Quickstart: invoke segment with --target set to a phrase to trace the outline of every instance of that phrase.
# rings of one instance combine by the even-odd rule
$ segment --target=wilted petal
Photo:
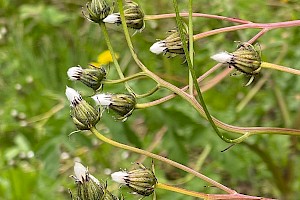
[[[67,86],[66,85],[66,90],[65,95],[66,93],[67,98],[69,101],[72,107],[73,106],[74,106],[79,103],[82,99],[81,95],[75,90],[74,89]]]
[[[127,183],[125,181],[126,177],[128,177],[128,173],[123,171],[117,171],[119,172],[115,172],[111,174],[112,180],[118,183],[125,184]]]
[[[212,59],[220,63],[229,63],[233,57],[234,56],[227,52],[221,52],[216,54],[212,56],[211,55],[211,59]]]
[[[87,173],[88,173],[86,168],[80,163],[79,162],[75,162],[74,167],[74,173],[77,179],[82,183],[85,181],[86,181],[86,177]]]
[[[116,13],[108,15],[104,20],[103,18],[103,22],[108,23],[112,23],[112,24],[116,23],[120,23],[121,22],[120,19],[120,14],[119,13]]]
[[[74,81],[76,80],[80,80],[80,76],[82,75],[83,71],[84,70],[80,67],[76,66],[77,67],[72,67],[68,69],[67,74],[70,80]]]
[[[150,47],[150,51],[153,53],[158,54],[165,52],[167,48],[164,40],[160,40],[162,41],[159,41],[155,43]]]
[[[109,94],[99,94],[92,96],[92,99],[98,104],[104,106],[108,106],[113,103],[111,99],[111,95]]]

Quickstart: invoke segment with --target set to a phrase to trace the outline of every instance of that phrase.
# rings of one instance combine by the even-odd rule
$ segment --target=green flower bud
[[[126,5],[124,7],[124,14],[127,26],[127,27],[135,29],[141,31],[143,30],[145,26],[144,19],[144,14],[141,9],[137,3],[131,1],[127,1]],[[121,24],[121,20],[120,13],[114,13],[112,14],[107,16],[103,21],[103,22],[108,23],[117,24]]]
[[[101,23],[103,19],[107,17],[111,12],[111,8],[108,5],[106,1],[107,0],[92,0],[92,2],[86,4],[86,8],[88,12],[89,16],[87,16],[83,13],[84,16],[89,20],[96,23]]]
[[[111,176],[113,180],[119,183],[124,184],[130,188],[130,189],[139,194],[144,196],[148,196],[152,194],[154,191],[156,183],[157,185],[157,180],[153,171],[144,167],[142,164],[139,164],[139,168],[127,172],[125,171],[121,171],[112,173]]]
[[[72,200],[114,200],[118,200],[118,198],[111,194],[107,189],[107,185],[101,184],[99,180],[94,177],[93,175],[89,174],[88,169],[84,167],[81,163],[77,162],[75,162],[74,169],[74,175],[71,176],[75,181],[77,185],[77,197],[74,199],[72,193],[73,192],[70,192]]]
[[[212,56],[211,58],[221,63],[227,63],[239,71],[248,75],[255,75],[259,73],[261,69],[261,53],[252,45],[248,43],[240,43],[237,48],[237,50],[232,53],[224,52],[219,53]]]
[[[219,53],[212,56],[210,57],[220,63],[225,63],[229,64],[229,67],[233,67],[237,70],[247,75],[252,76],[246,85],[246,86],[250,84],[253,80],[255,76],[255,75],[260,74],[259,73],[261,69],[261,52],[258,50],[252,45],[248,43],[241,43],[237,46],[237,50],[232,53],[224,52]]]
[[[167,32],[169,32],[169,36],[166,39],[162,40],[159,41],[155,43],[150,47],[150,51],[153,53],[158,54],[163,53],[164,55],[168,55],[172,57],[177,55],[178,54],[184,54],[184,51],[182,42],[180,36],[180,32],[179,34],[178,30],[171,30]],[[186,34],[186,38],[188,39],[188,37]]]
[[[68,99],[70,102],[71,112],[71,116],[73,120],[74,123],[79,130],[88,130],[92,127],[96,125],[100,119],[100,113],[90,105],[84,100],[83,100],[81,96],[78,92],[71,88],[67,87],[66,90],[66,95]]]
[[[102,88],[102,82],[105,78],[106,80],[106,71],[103,67],[99,67],[99,68],[92,65],[90,65],[90,68],[86,69],[82,69],[81,66],[77,65],[79,66],[69,68],[67,72],[69,79],[73,81],[78,80],[82,82],[84,84],[96,91]]]
[[[136,103],[136,99],[134,95],[130,94],[97,94],[92,97],[96,103],[104,107],[108,107],[111,109],[120,116],[117,119],[125,121],[132,113],[134,111]]]

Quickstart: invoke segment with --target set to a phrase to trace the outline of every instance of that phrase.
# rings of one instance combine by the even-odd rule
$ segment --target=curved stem
[[[160,86],[158,83],[156,86],[146,93],[144,94],[138,95],[140,94],[135,94],[136,98],[144,98],[149,96],[156,92],[160,87]],[[136,103],[135,108],[143,108],[141,107],[140,107],[138,103],[137,105]]]
[[[103,81],[104,84],[116,84],[125,82],[131,80],[138,78],[142,78],[143,77],[148,76],[148,74],[144,72],[141,72],[134,74],[130,76],[126,77],[116,80],[110,80],[108,79]]]
[[[262,68],[267,68],[276,70],[285,72],[297,75],[300,75],[300,70],[295,69],[286,67],[284,66],[277,65],[272,63],[264,62],[262,62],[261,65]]]
[[[220,138],[226,142],[231,143],[234,141],[227,138],[220,132],[212,119],[212,118],[207,108],[199,86],[193,64],[188,52],[188,48],[187,46],[186,39],[184,36],[185,33],[183,31],[183,24],[179,15],[178,5],[177,0],[173,0],[173,3],[176,15],[176,21],[180,35],[181,40],[185,55],[187,63],[189,68],[190,74],[192,77],[193,83],[197,92],[197,96],[201,104],[204,111],[205,117],[209,122],[214,130]],[[193,94],[192,97],[194,97]]]
[[[200,198],[207,200],[221,200],[219,199],[228,200],[242,200],[240,199],[247,200],[271,200],[271,199],[260,197],[245,195],[237,193],[233,194],[209,194],[201,193],[184,189],[161,183],[157,183],[156,188],[164,189],[167,190],[195,197]]]
[[[233,18],[221,16],[208,14],[200,13],[192,13],[191,17],[198,17],[207,18],[216,19],[220,20],[227,21],[244,24],[252,23],[251,21],[243,20],[244,19]],[[176,16],[176,14],[172,13],[168,14],[164,14],[154,15],[146,15],[144,18],[144,20],[155,20],[160,19],[175,18]],[[182,17],[187,17],[191,14],[187,13],[183,12],[178,14]]]
[[[150,152],[124,144],[117,142],[106,137],[99,132],[97,130],[95,127],[91,127],[90,131],[99,139],[106,143],[107,143],[116,147],[124,149],[130,151],[150,157],[157,160],[167,163],[177,168],[187,172],[196,176],[214,186],[230,194],[234,194],[237,192],[219,183],[192,169],[181,164],[166,158],[159,155],[154,154]]]
[[[162,189],[175,192],[183,194],[190,196],[197,197],[197,198],[208,199],[209,195],[204,193],[201,193],[193,191],[188,190],[181,188],[176,187],[169,185],[161,183],[157,183],[155,187],[156,188]]]
[[[146,108],[158,105],[168,101],[172,99],[178,95],[174,94],[175,93],[169,95],[156,100],[151,102],[143,103],[143,108]],[[222,66],[223,65],[219,63],[210,69],[198,78],[197,81],[199,83]],[[186,91],[189,87],[189,85],[186,86],[180,89],[183,91]],[[141,103],[140,105],[142,105]]]
[[[197,111],[202,116],[207,119],[205,112],[202,106],[198,103],[194,97],[186,93],[181,89],[165,81],[149,70],[148,70],[138,58],[136,54],[133,50],[133,46],[130,37],[126,23],[122,23],[123,28],[126,39],[133,58],[137,64],[141,69],[143,71],[149,75],[152,79],[161,85],[161,87],[164,87],[168,89],[176,94],[180,96],[192,105]],[[280,134],[293,135],[300,136],[300,130],[283,128],[263,127],[240,127],[232,125],[227,124],[213,117],[212,118],[216,126],[224,130],[235,133],[243,134],[247,133],[256,134]],[[270,29],[265,28],[255,35],[252,39],[247,42],[251,43],[256,40]],[[124,11],[122,1],[118,0],[120,15],[122,21],[125,21]],[[215,67],[220,66],[219,64]],[[172,98],[172,94],[170,97]]]
[[[244,29],[252,28],[255,29],[267,29],[269,30],[279,28],[283,28],[300,26],[300,20],[295,20],[293,21],[280,22],[272,23],[251,23],[233,26],[217,29],[205,32],[195,35],[194,34],[194,39],[195,41],[200,39],[206,37],[217,34],[222,33],[239,30]]]
[[[101,23],[99,24],[100,26],[105,40],[108,48],[111,54],[113,59],[114,65],[120,78],[123,79],[124,79],[124,75],[118,62],[117,59],[116,55],[111,44],[107,29],[106,28],[105,23]],[[125,82],[125,88],[126,88],[128,92],[132,92],[132,90],[128,84],[128,83]]]
[[[177,94],[190,103],[203,117],[207,119],[206,114],[202,106],[198,103],[194,97],[186,93],[179,88],[165,81],[152,72],[148,70],[138,58],[136,53],[134,52],[133,47],[128,30],[126,23],[122,23],[123,30],[130,50],[133,58],[137,64],[141,69],[143,71],[149,75],[152,79],[161,85],[161,86],[166,88]],[[235,133],[244,134],[248,133],[255,134],[278,134],[295,135],[300,136],[300,130],[283,128],[263,127],[240,127],[227,124],[213,117],[212,118],[216,126],[224,130]],[[120,12],[121,20],[125,21],[124,13],[123,4],[122,0],[118,0],[118,7]],[[266,28],[262,30],[249,41],[250,44],[260,37],[270,29]],[[283,23],[283,25],[290,26],[296,23],[286,23],[288,24]],[[299,22],[300,25],[300,20],[296,20]]]

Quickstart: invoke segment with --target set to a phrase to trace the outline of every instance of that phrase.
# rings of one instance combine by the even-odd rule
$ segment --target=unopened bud
[[[81,66],[77,65],[79,66],[69,68],[67,72],[67,74],[70,80],[74,81],[76,80],[80,81],[84,84],[96,91],[102,88],[102,82],[106,77],[106,70],[102,67],[96,67],[92,65],[90,65],[90,68],[84,69]]]
[[[92,0],[92,2],[86,4],[86,8],[89,16],[85,16],[85,14],[83,13],[86,18],[91,21],[97,23],[101,23],[103,19],[107,17],[111,12],[111,8],[110,7],[107,3],[106,0]]]
[[[100,119],[100,113],[94,108],[90,105],[84,100],[83,100],[81,96],[78,92],[71,88],[67,87],[66,90],[66,95],[68,99],[70,102],[71,112],[71,116],[73,120],[74,123],[79,130],[88,130],[92,127],[96,125]]]
[[[71,176],[75,181],[77,185],[77,196],[74,200],[76,199],[85,200],[96,200],[100,199],[111,200],[118,200],[118,198],[111,194],[107,189],[107,185],[105,184],[101,184],[99,180],[89,173],[87,168],[84,167],[81,163],[77,162],[75,162],[74,169],[74,175]],[[70,192],[72,199],[74,198],[73,197],[72,192]]]
[[[166,39],[162,40],[159,41],[155,43],[150,47],[150,51],[153,53],[158,54],[163,53],[164,55],[168,54],[171,56],[175,56],[178,54],[184,54],[183,44],[180,37],[180,32],[179,34],[178,30],[171,30],[167,32],[169,32],[169,36]],[[188,37],[185,38],[188,39]]]
[[[131,1],[127,1],[126,5],[124,7],[124,14],[126,22],[127,27],[135,29],[141,31],[143,30],[145,25],[144,20],[144,14],[141,9],[137,3]],[[121,24],[121,20],[120,13],[114,13],[108,16],[102,21],[106,23]]]
[[[119,115],[119,116],[117,119],[125,121],[123,120],[125,120],[131,115],[135,108],[136,103],[136,99],[134,95],[130,94],[97,94],[92,97],[97,104],[103,106],[103,107],[107,107],[109,108]]]
[[[250,44],[245,42],[246,43],[241,43],[237,46],[237,50],[231,53],[225,52],[221,52],[210,57],[220,63],[225,63],[229,64],[229,67],[233,67],[237,70],[247,75],[251,76],[251,77],[248,82],[245,86],[247,86],[253,81],[255,76],[260,73],[261,67],[261,52],[254,47],[254,46]]]
[[[259,73],[261,69],[261,56],[259,51],[252,45],[248,43],[240,43],[237,48],[237,50],[231,53],[225,52],[221,52],[210,57],[220,63],[226,63],[233,67],[239,71],[248,75],[255,75]]]
[[[152,194],[154,191],[155,187],[157,183],[157,180],[153,171],[144,167],[143,165],[139,164],[139,168],[129,171],[128,172],[124,171],[115,172],[111,174],[112,179],[116,182],[123,184],[127,186],[132,190],[137,193],[144,196],[148,196]]]

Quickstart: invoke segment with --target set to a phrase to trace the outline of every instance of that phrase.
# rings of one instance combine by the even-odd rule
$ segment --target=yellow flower
[[[96,67],[100,67],[102,65],[106,65],[110,63],[111,62],[113,62],[112,56],[109,50],[107,50],[103,52],[98,55],[97,62],[95,62],[89,63],[92,65]],[[117,55],[119,54],[116,54],[117,60],[119,56]]]

